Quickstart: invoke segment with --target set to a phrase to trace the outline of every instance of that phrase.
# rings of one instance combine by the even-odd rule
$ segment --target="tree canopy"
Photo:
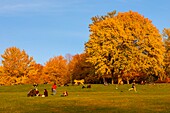
[[[51,57],[49,61],[47,61],[45,65],[43,70],[44,70],[43,72],[49,77],[50,81],[53,81],[57,83],[58,84],[63,85],[68,82],[70,78],[67,73],[67,65],[68,67],[67,62],[67,60],[63,58],[65,57],[62,56],[56,56],[52,58]]]
[[[35,64],[35,60],[34,62],[33,57],[29,57],[25,51],[23,49],[22,52],[19,48],[15,47],[11,47],[6,49],[3,55],[0,56],[3,58],[2,62],[3,68],[3,70],[5,74],[3,77],[5,82],[6,80],[10,83],[16,84],[21,83],[25,82],[24,81],[27,77],[29,72],[32,65]]]
[[[84,79],[86,83],[101,83],[102,78],[104,83],[111,82],[110,76],[112,79],[112,83],[123,80],[126,80],[129,84],[129,80],[139,77],[142,81],[143,79],[148,80],[153,77],[161,80],[164,78],[169,77],[170,73],[170,29],[163,29],[163,35],[161,35],[156,27],[152,23],[152,21],[137,12],[130,11],[128,12],[122,12],[116,13],[116,11],[111,12],[103,16],[96,16],[91,18],[93,22],[89,25],[90,33],[89,40],[85,44],[85,52],[72,56],[71,54],[67,54],[64,59],[62,55],[51,58],[43,65],[35,63],[35,60],[26,53],[25,50],[21,50],[17,47],[13,47],[7,48],[1,56],[2,58],[2,62],[0,68],[0,84],[5,84],[9,85],[13,84],[34,83],[45,83],[56,82],[57,84],[64,85],[69,83],[70,81],[72,84],[74,79]]]
[[[85,50],[90,56],[87,61],[95,65],[96,73],[103,75],[106,74],[119,75],[124,76],[128,73],[132,73],[128,76],[136,76],[140,74],[151,75],[155,75],[157,76],[163,74],[163,54],[165,50],[162,40],[161,36],[157,28],[152,24],[151,20],[148,19],[136,12],[131,11],[127,12],[119,13],[115,16],[115,11],[110,13],[105,16],[97,16],[92,18],[92,24],[89,25],[90,31],[90,36],[88,41],[85,45]]]
[[[79,80],[84,79],[85,79],[85,83],[90,83],[88,82],[94,83],[96,82],[98,77],[97,76],[93,76],[95,75],[94,68],[94,67],[91,63],[87,62],[86,61],[87,56],[88,58],[88,54],[84,53],[80,54],[78,54],[74,55],[70,63],[69,64],[71,76],[72,81],[75,79]]]
[[[163,32],[164,41],[165,47],[166,48],[164,61],[165,63],[164,70],[165,68],[166,75],[170,76],[170,29],[164,29]]]

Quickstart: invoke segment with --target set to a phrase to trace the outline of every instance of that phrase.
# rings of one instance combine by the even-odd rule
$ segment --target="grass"
[[[0,86],[0,112],[7,113],[121,113],[125,112],[130,113],[170,113],[170,84],[140,85],[136,85],[137,89],[137,92],[127,90],[132,86],[130,85],[119,85],[117,90],[116,87],[118,85],[111,85],[105,86],[101,84],[92,84],[92,88],[87,89],[82,89],[81,86],[73,86],[57,87],[57,95],[51,95],[51,84],[45,85],[39,85],[38,88],[41,94],[43,93],[43,89],[46,88],[49,93],[49,97],[27,97],[27,92],[34,86],[30,85],[26,85],[4,86]],[[60,96],[66,89],[70,95],[67,97],[62,97]]]

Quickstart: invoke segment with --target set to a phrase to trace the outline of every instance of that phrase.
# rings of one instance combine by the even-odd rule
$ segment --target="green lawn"
[[[105,86],[101,84],[93,85],[92,83],[92,88],[88,89],[82,89],[81,86],[73,86],[57,87],[57,93],[55,96],[51,95],[51,84],[45,85],[39,85],[38,88],[41,94],[46,87],[49,93],[49,97],[27,97],[27,92],[34,86],[30,85],[26,85],[4,86],[0,86],[0,113],[57,113],[122,113],[126,112],[131,113],[170,113],[170,84],[142,85],[136,85],[137,89],[137,92],[127,90],[132,86],[130,85],[119,85],[117,90],[115,85],[111,85]],[[68,97],[61,97],[62,92],[66,90],[70,93]]]

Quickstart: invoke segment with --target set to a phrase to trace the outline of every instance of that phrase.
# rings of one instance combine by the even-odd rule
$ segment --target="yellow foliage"
[[[165,69],[165,73],[169,78],[170,74],[170,29],[164,29],[163,32],[164,42],[166,50],[164,60],[165,64],[164,69]]]
[[[23,81],[22,80],[18,80],[18,79],[22,79],[22,78],[26,79],[24,77],[28,76],[29,68],[34,61],[33,62],[33,58],[28,56],[24,50],[22,51],[20,51],[20,49],[15,47],[11,47],[6,49],[3,55],[0,56],[3,58],[2,63],[4,73],[3,77],[4,76],[8,78],[3,78],[7,83],[12,84],[16,84],[23,83]]]
[[[67,73],[67,60],[65,59],[61,56],[56,56],[52,58],[47,62],[46,63],[43,70],[43,73],[47,75],[45,76],[48,76],[51,82],[52,81],[56,81],[58,85],[59,84],[63,85],[68,82],[69,78],[70,78]]]
[[[32,63],[29,68],[29,71],[27,75],[28,75],[28,78],[27,83],[33,83],[31,84],[35,83],[39,83],[38,84],[42,83],[47,82],[43,74],[43,66],[39,64],[33,63]]]
[[[152,74],[159,75],[159,73],[163,72],[163,70],[162,66],[164,65],[163,60],[163,54],[165,51],[162,40],[161,35],[160,35],[158,30],[152,23],[148,18],[146,18],[138,13],[136,12],[131,11],[127,12],[119,13],[118,14],[110,17],[109,15],[99,17],[95,17],[92,24],[89,25],[90,31],[91,32],[89,41],[85,44],[85,48],[86,52],[91,56],[86,61],[90,62],[95,65],[96,73],[101,73],[102,75],[106,74],[110,74],[113,72],[115,73],[113,74],[120,73],[123,75],[122,70],[126,73],[133,73],[131,72],[140,73],[144,73],[147,75]]]

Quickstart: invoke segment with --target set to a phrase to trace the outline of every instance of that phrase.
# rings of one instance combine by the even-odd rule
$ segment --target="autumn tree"
[[[4,85],[5,84],[4,79],[6,76],[5,77],[3,66],[0,66],[0,85]]]
[[[4,78],[4,82],[5,80],[7,84],[15,84],[24,83],[27,78],[27,74],[29,73],[29,69],[33,63],[35,63],[35,61],[33,59],[33,57],[29,57],[25,51],[23,49],[22,52],[19,48],[15,47],[9,47],[11,48],[7,48],[4,53],[4,54],[0,56],[3,58],[2,63],[4,73],[6,77]]]
[[[44,67],[43,72],[45,75],[49,77],[50,81],[56,82],[58,84],[63,85],[69,82],[70,77],[67,75],[67,60],[63,58],[65,57],[61,56],[56,56],[54,57],[49,59],[49,61],[47,61]]]
[[[86,52],[91,56],[86,60],[95,65],[96,73],[103,75],[106,74],[110,74],[114,77],[124,77],[130,78],[127,76],[139,76],[139,72],[145,75],[152,75],[161,76],[163,72],[163,58],[164,48],[161,36],[157,28],[152,24],[151,20],[148,19],[136,12],[131,11],[127,12],[119,13],[116,15],[115,11],[110,13],[105,16],[97,16],[92,18],[92,24],[89,25],[90,31],[91,32],[89,41],[85,45]]]
[[[35,63],[33,64],[32,65],[29,69],[28,78],[27,83],[33,83],[31,84],[35,83],[40,84],[45,83],[47,79],[46,80],[46,76],[44,76],[43,71],[43,66],[40,64]]]
[[[166,52],[165,50],[165,56],[164,60],[165,64],[164,68],[167,76],[170,77],[170,29],[166,29],[166,27],[163,31],[163,35]]]
[[[85,83],[94,83],[98,81],[98,77],[96,74],[95,76],[94,67],[91,63],[87,62],[86,61],[86,60],[88,56],[88,54],[86,53],[81,53],[83,54],[78,54],[74,55],[70,63],[69,62],[70,71],[71,69],[72,81],[75,79],[78,80],[84,79],[85,81]]]

